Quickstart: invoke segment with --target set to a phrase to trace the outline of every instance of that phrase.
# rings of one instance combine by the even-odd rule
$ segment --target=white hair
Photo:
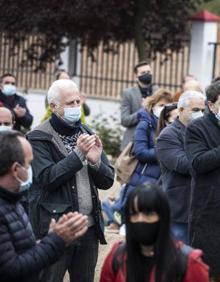
[[[177,107],[178,109],[181,108],[185,108],[189,106],[191,102],[192,99],[203,99],[205,102],[206,98],[205,95],[203,93],[196,91],[188,90],[190,91],[186,91],[182,93],[178,101]]]
[[[54,81],[50,87],[47,94],[47,98],[48,104],[52,103],[53,101],[55,104],[59,104],[60,102],[60,91],[63,90],[69,90],[69,89],[74,91],[75,92],[79,92],[79,91],[78,87],[76,83],[69,79],[61,79]]]

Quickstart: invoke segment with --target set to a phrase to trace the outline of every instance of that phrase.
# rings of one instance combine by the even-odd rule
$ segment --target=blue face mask
[[[81,108],[80,106],[78,107],[64,108],[64,115],[63,119],[67,122],[69,123],[73,123],[79,121],[81,114]]]
[[[8,125],[10,126],[2,125],[0,127],[0,132],[7,131],[8,131],[12,130],[12,126]]]
[[[215,114],[215,116],[218,120],[219,122],[220,120],[220,107],[217,114]]]
[[[16,94],[16,87],[14,85],[10,84],[5,84],[7,85],[4,85],[2,92],[5,96],[12,96]]]
[[[28,176],[26,181],[23,181],[17,177],[17,179],[20,183],[20,187],[19,192],[23,192],[29,189],[30,188],[33,181],[33,177],[32,168],[30,165],[27,171],[28,172]],[[25,169],[24,166],[23,168]]]

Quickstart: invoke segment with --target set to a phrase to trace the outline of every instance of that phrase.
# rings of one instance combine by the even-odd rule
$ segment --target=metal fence
[[[135,77],[133,71],[133,67],[138,61],[138,55],[133,42],[122,44],[117,47],[117,52],[105,52],[105,47],[101,43],[92,56],[88,52],[87,48],[83,48],[80,57],[80,69],[77,73],[76,67],[75,70],[74,76],[80,79],[80,89],[89,96],[118,100],[123,89],[133,86],[135,83]],[[174,92],[180,88],[183,76],[188,73],[189,57],[190,50],[189,49],[189,41],[185,41],[182,49],[177,52],[169,52],[165,55],[158,52],[152,54],[153,59],[151,64],[153,72],[153,77],[154,83],[161,87],[166,88]]]
[[[208,44],[213,46],[213,60],[212,77],[213,79],[220,76],[220,42],[211,42]]]
[[[26,59],[26,50],[37,40],[37,36],[31,36],[26,39],[28,40],[23,41],[19,47],[12,48],[12,42],[6,37],[4,33],[0,33],[0,75],[4,73],[10,73],[14,74],[17,78],[17,83],[19,88],[26,92],[31,89],[41,91],[45,91],[50,85],[54,77],[55,63],[48,63],[46,66],[45,72],[41,71],[36,71],[36,64],[23,64]]]

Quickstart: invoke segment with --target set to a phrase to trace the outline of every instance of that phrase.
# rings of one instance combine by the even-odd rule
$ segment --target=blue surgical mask
[[[31,187],[33,181],[33,177],[32,168],[30,165],[27,171],[28,173],[27,179],[26,181],[22,181],[20,178],[16,177],[17,179],[20,183],[20,187],[19,192],[23,192],[27,190]],[[24,166],[23,168],[25,169]]]
[[[9,126],[4,125],[0,125],[0,132],[7,131],[8,131],[12,130],[12,126],[9,125]]]
[[[14,96],[12,95],[16,94],[16,87],[14,85],[10,84],[7,84],[3,86],[3,88],[2,93],[6,96]]]
[[[81,108],[80,106],[78,107],[64,108],[64,117],[63,117],[65,121],[69,123],[73,123],[79,121],[81,114]]]

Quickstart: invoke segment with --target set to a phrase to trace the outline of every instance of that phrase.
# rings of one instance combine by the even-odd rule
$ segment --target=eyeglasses
[[[9,122],[0,122],[0,126],[4,125],[5,126],[9,126],[13,125]]]

